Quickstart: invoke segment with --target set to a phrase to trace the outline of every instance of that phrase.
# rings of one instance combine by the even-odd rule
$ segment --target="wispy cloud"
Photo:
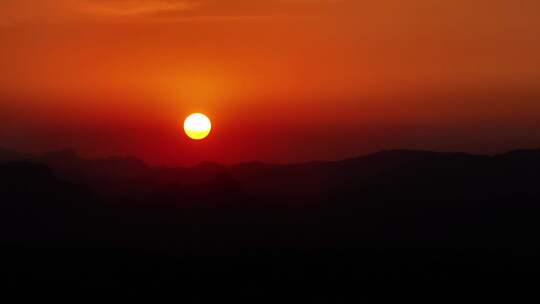
[[[0,24],[8,24],[49,22],[84,21],[99,19],[113,19],[139,18],[151,15],[165,13],[163,12],[176,13],[194,9],[197,5],[196,1],[170,0],[0,0]]]
[[[80,7],[83,13],[107,16],[141,16],[164,12],[181,12],[194,9],[198,5],[193,1],[171,0],[81,0]]]
[[[172,20],[191,19],[219,20],[232,19],[244,19],[265,18],[279,16],[298,16],[312,13],[316,11],[323,11],[331,5],[351,0],[218,0],[0,0],[0,22],[7,23],[51,21],[73,21],[91,19],[95,18],[116,20],[160,19]]]

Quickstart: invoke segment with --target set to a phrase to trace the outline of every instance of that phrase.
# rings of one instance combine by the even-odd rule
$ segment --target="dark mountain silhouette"
[[[428,278],[450,278],[454,280],[499,280],[513,276],[526,278],[539,274],[540,192],[540,150],[519,150],[493,156],[421,151],[391,150],[341,161],[280,165],[249,163],[227,166],[209,163],[187,168],[152,167],[137,159],[128,157],[84,159],[71,150],[29,155],[0,149],[0,239],[5,253],[12,257],[4,261],[17,261],[30,254],[53,252],[54,272],[45,263],[28,261],[6,264],[4,268],[21,282],[27,282],[26,274],[47,271],[57,274],[55,279],[64,282],[65,277],[76,278],[75,282],[108,286],[134,286],[133,278],[156,278],[161,282],[191,281],[204,276],[217,277],[226,282],[231,278],[219,276],[232,272],[251,278],[249,282],[293,279],[311,286],[326,286],[337,279],[370,282],[373,278],[417,280]],[[196,262],[188,265],[179,261],[202,256],[227,256],[242,259],[237,262],[211,264]],[[137,277],[131,268],[135,264],[143,268]],[[115,269],[115,275],[103,279],[99,273],[110,272]],[[81,258],[85,263],[72,262]]]
[[[25,159],[29,158],[29,156],[25,155],[13,150],[2,148],[0,146],[0,161],[13,161]]]

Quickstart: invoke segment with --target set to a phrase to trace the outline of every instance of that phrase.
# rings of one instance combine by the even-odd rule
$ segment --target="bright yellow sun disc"
[[[201,140],[207,137],[210,132],[212,127],[211,122],[207,116],[203,114],[199,113],[195,113],[188,116],[184,122],[184,130],[187,136],[192,139],[197,140]]]

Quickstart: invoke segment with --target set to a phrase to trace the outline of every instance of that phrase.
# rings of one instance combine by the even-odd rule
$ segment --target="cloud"
[[[136,18],[164,12],[178,12],[192,9],[196,6],[196,2],[192,1],[172,0],[2,0],[0,3],[0,24],[36,23],[45,22],[53,22],[86,21],[100,19],[109,19]]]
[[[59,22],[101,19],[116,20],[137,20],[141,19],[168,20],[175,20],[199,18],[220,20],[230,18],[260,18],[276,16],[298,16],[323,11],[331,5],[351,0],[231,0],[227,1],[223,0],[1,0],[0,5],[0,23],[6,24],[26,22]]]
[[[454,24],[488,23],[492,27],[500,27],[503,22],[529,22],[533,25],[537,25],[537,12],[540,7],[538,0],[520,0],[518,5],[508,0],[455,0],[451,1],[419,0],[406,1],[398,0],[372,0],[368,1],[352,0],[0,0],[0,24],[54,22],[120,21],[158,21],[205,20],[214,21],[236,19],[262,19],[280,17],[331,16],[338,24],[342,19],[353,20],[357,23],[367,23],[377,27],[382,23],[398,28],[403,26],[397,24],[405,20],[405,26],[427,27],[443,23],[450,27]]]
[[[106,16],[140,16],[168,11],[171,12],[178,12],[195,9],[196,5],[195,1],[167,0],[85,0],[81,1],[81,8],[85,13]]]
[[[347,2],[351,0],[226,0],[113,0],[80,0],[85,2],[86,12],[103,16],[136,17],[173,20],[188,19],[206,19],[211,20],[266,18],[270,17],[297,16],[307,15],[317,12],[322,12],[331,5]]]

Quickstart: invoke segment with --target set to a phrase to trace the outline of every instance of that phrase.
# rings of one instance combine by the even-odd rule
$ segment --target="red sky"
[[[118,154],[135,155],[155,164],[192,164],[204,160],[234,162],[255,160],[285,162],[343,158],[387,148],[404,148],[496,152],[514,148],[540,146],[540,3],[536,0],[383,0],[377,1],[331,0],[2,0],[0,6],[0,146],[35,152],[72,146],[87,156]],[[205,112],[214,122],[214,131],[208,140],[196,143],[186,140],[181,131],[182,118],[194,111]]]

